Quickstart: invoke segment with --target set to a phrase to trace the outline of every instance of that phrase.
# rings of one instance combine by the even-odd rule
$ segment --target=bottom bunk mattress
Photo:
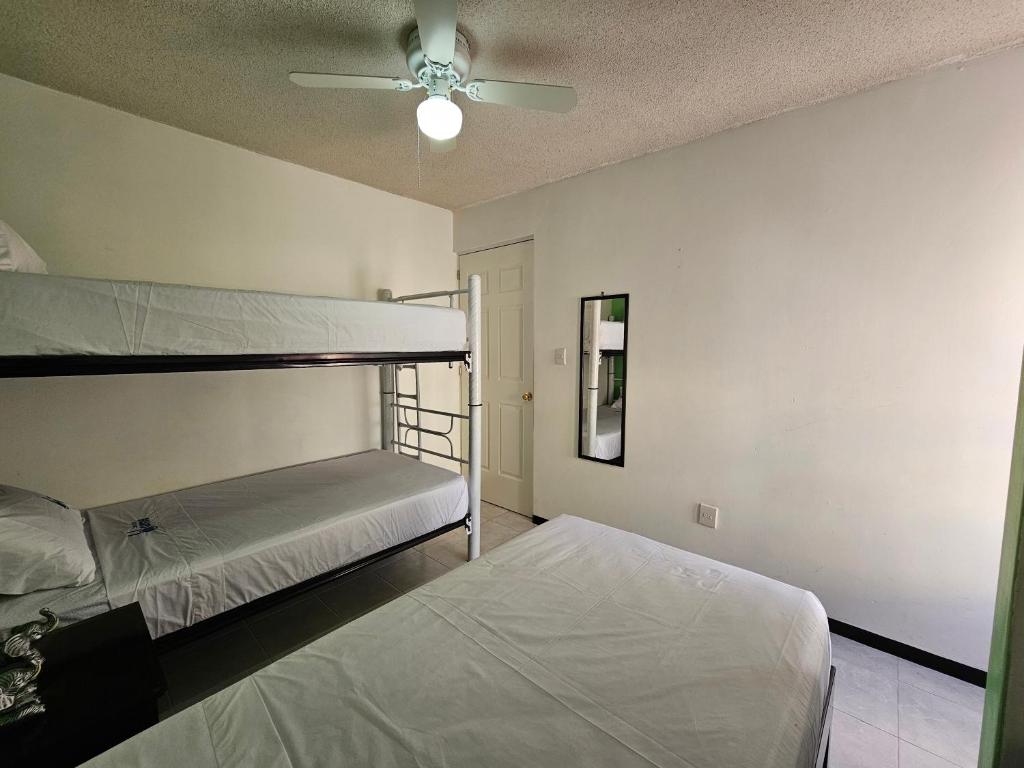
[[[592,447],[593,454],[587,453],[590,457],[606,460],[618,459],[622,452],[622,411],[607,405],[598,406],[596,437],[595,443]],[[589,446],[586,425],[584,425],[584,443]]]
[[[465,478],[451,471],[389,452],[377,450],[276,470],[89,510],[86,515],[111,608],[139,601],[153,638],[186,627],[255,599],[377,553],[464,518],[469,505]]]
[[[323,766],[568,767],[677,766],[681,768],[812,768],[829,677],[830,647],[827,620],[819,601],[809,592],[616,529],[564,515],[354,621],[95,758],[88,766]]]

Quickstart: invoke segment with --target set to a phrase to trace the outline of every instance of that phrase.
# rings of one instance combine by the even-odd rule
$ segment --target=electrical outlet
[[[566,348],[559,348],[554,350],[554,356],[555,364],[561,366],[567,365],[567,352]]]
[[[719,509],[708,504],[700,503],[698,507],[698,522],[702,525],[715,529],[717,528],[718,515]]]

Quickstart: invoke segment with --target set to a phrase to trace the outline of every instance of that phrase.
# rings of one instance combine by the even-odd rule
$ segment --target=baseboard
[[[532,521],[535,525],[539,525],[548,521],[546,518],[541,517],[537,515],[532,515]]]
[[[868,631],[831,618],[829,622],[830,630],[835,634],[945,674],[980,687],[986,687],[986,672]]]

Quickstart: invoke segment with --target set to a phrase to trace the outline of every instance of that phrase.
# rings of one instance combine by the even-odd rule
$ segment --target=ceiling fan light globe
[[[463,118],[461,109],[453,102],[442,94],[430,96],[421,102],[417,108],[417,121],[420,131],[430,138],[441,141],[451,139],[457,136],[461,130]]]

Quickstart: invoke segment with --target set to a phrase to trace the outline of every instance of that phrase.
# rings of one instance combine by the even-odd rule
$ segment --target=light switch
[[[555,360],[555,364],[558,365],[563,366],[567,365],[567,348],[557,348],[554,354]]]

